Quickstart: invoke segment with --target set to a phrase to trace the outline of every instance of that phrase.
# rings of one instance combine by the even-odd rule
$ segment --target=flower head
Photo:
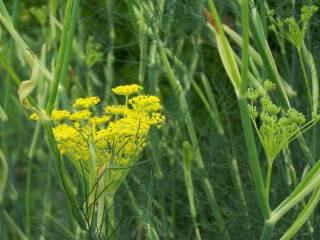
[[[88,108],[97,104],[101,101],[100,100],[98,97],[94,96],[95,97],[81,98],[76,99],[75,103],[73,105],[74,108]]]
[[[105,112],[109,114],[119,115],[123,115],[127,113],[129,110],[129,108],[127,106],[123,105],[110,105],[105,107]]]
[[[140,95],[129,100],[129,105],[130,103],[133,108],[133,109],[138,111],[153,112],[157,111],[161,109],[160,101],[159,97],[155,96]]]
[[[56,121],[60,121],[65,119],[69,117],[70,113],[69,111],[63,110],[58,110],[54,109],[52,112],[51,117],[52,120]]]
[[[90,118],[92,114],[90,111],[85,109],[86,110],[81,110],[74,113],[70,115],[70,119],[74,121],[86,120]]]
[[[112,87],[112,92],[116,94],[117,95],[121,95],[128,96],[133,94],[136,93],[140,92],[143,88],[143,87],[137,84],[132,84],[130,85],[124,85],[113,88]]]
[[[29,117],[30,119],[36,121],[40,120],[40,118],[38,114],[36,113],[32,113]]]
[[[143,88],[136,84],[116,87],[113,91],[119,94],[126,95],[130,104],[123,105],[119,104],[106,106],[102,114],[98,113],[97,110],[88,111],[88,107],[97,104],[100,100],[94,97],[77,99],[73,106],[75,111],[71,114],[67,111],[61,110],[55,110],[52,114],[52,119],[61,120],[65,119],[64,124],[59,124],[54,127],[53,132],[61,154],[68,156],[80,174],[84,174],[85,177],[90,178],[93,171],[107,175],[110,182],[119,182],[129,172],[129,167],[135,163],[146,144],[147,137],[151,127],[154,126],[160,128],[165,120],[165,116],[159,111],[161,108],[160,99],[155,96],[149,96],[143,95],[128,99],[128,95],[137,92]],[[90,160],[93,152],[94,154],[94,166]],[[111,191],[117,190],[118,184],[115,184]],[[120,171],[119,169],[123,168],[127,170]]]
[[[268,161],[272,163],[282,149],[285,147],[300,134],[308,129],[318,121],[320,121],[319,115],[313,113],[313,118],[310,122],[306,123],[306,118],[303,114],[292,108],[285,110],[273,103],[267,93],[275,88],[274,84],[267,80],[264,84],[264,93],[260,95],[260,104],[256,103],[257,96],[250,98],[251,102],[248,107],[252,121],[264,150],[267,157]],[[254,95],[255,90],[250,89],[247,96]],[[258,123],[257,119],[261,120]]]

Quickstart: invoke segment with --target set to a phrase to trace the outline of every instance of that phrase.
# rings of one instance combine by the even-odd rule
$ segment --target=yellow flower
[[[166,119],[165,116],[159,113],[155,112],[154,111],[151,115],[151,117],[149,119],[149,124],[152,125],[157,125],[158,129],[161,125],[165,120]]]
[[[76,99],[75,103],[73,105],[74,108],[88,108],[97,104],[101,101],[100,100],[98,97],[94,96],[95,97],[81,98]]]
[[[51,115],[51,119],[55,121],[60,121],[65,119],[69,117],[70,113],[69,111],[63,110],[55,110],[57,109],[53,110]]]
[[[98,125],[103,124],[109,121],[110,119],[111,118],[107,115],[105,115],[101,117],[96,117],[96,116],[89,119],[89,121],[91,124]]]
[[[126,114],[129,110],[127,106],[123,105],[109,105],[111,106],[106,106],[105,108],[105,112],[111,114],[118,115],[122,114],[122,115]]]
[[[160,127],[165,120],[165,116],[161,113],[157,111],[161,110],[160,99],[155,96],[148,96],[144,95],[128,99],[127,96],[139,91],[143,88],[136,84],[116,87],[113,92],[120,95],[125,95],[130,104],[123,105],[112,105],[104,107],[105,112],[102,116],[96,112],[92,112],[87,109],[101,101],[95,97],[77,99],[73,107],[79,110],[71,114],[69,112],[61,110],[55,110],[52,114],[52,119],[62,120],[68,117],[72,122],[68,121],[53,128],[53,132],[58,145],[60,153],[68,156],[77,170],[87,178],[91,176],[93,167],[96,172],[108,176],[109,181],[114,182],[120,181],[127,175],[130,166],[134,165],[138,160],[139,156],[146,144],[149,131],[152,126]],[[92,146],[95,154],[95,166],[93,166],[90,157],[92,153]],[[114,184],[115,188],[109,191],[115,191],[119,184]]]
[[[153,112],[157,111],[161,109],[160,101],[159,97],[155,96],[140,95],[129,100],[129,105],[130,103],[133,108],[133,109],[138,111]]]
[[[90,118],[92,114],[91,112],[85,109],[86,110],[82,110],[74,113],[70,115],[70,119],[74,121],[76,121],[85,120]]]
[[[40,118],[38,114],[34,113],[32,113],[29,117],[30,119],[36,121],[40,120]]]
[[[112,87],[112,92],[118,95],[122,95],[127,96],[131,95],[140,91],[144,88],[143,87],[137,84],[132,84],[130,85],[123,85],[113,88]]]

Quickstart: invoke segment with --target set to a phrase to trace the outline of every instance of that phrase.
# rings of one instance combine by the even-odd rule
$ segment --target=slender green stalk
[[[31,188],[32,168],[34,155],[37,145],[36,145],[38,141],[40,133],[41,126],[41,122],[37,122],[35,130],[32,139],[31,144],[28,155],[27,175],[26,188],[26,194],[25,209],[26,229],[26,233],[28,237],[31,237],[31,226],[30,213],[32,209],[31,203],[31,199],[32,191],[31,193],[32,186]]]
[[[270,196],[269,198],[270,192],[271,177],[272,169],[273,161],[271,160],[272,161],[268,161],[267,177],[266,180],[266,193],[269,205],[270,207]]]
[[[320,161],[318,161],[308,173],[303,178],[300,182],[285,200],[282,201],[274,211],[276,211],[283,207],[283,206],[289,202],[295,197],[304,189],[308,186],[313,179],[320,173]]]
[[[106,205],[108,221],[107,224],[107,229],[108,239],[115,240],[116,238],[116,225],[115,216],[114,199],[114,194],[109,194],[111,195],[106,195]]]
[[[148,47],[148,36],[146,27],[144,21],[144,11],[143,6],[140,2],[140,15],[139,22],[140,20],[139,27],[140,25],[139,34],[139,38],[140,52],[140,56],[139,73],[138,75],[139,83],[142,84],[144,83],[144,77],[146,69],[146,65],[148,57],[148,51],[147,53]]]
[[[307,92],[307,94],[309,102],[310,109],[313,109],[313,106],[311,92],[308,78],[305,66],[303,59],[302,52],[301,54],[301,49],[297,49],[298,55],[299,60],[303,75],[304,81],[305,79],[305,84]]]
[[[224,135],[224,129],[222,124],[220,115],[215,98],[209,82],[207,78],[204,74],[201,74],[201,79],[209,102],[211,107],[209,112],[213,112],[215,117],[211,120],[214,120],[214,123],[220,135]]]
[[[318,190],[315,190],[308,202],[308,203],[303,210],[299,215],[295,221],[291,226],[285,233],[281,238],[281,240],[288,240],[292,238],[301,228],[306,221],[307,221],[314,211],[315,209],[318,205],[320,198],[320,188],[316,189]]]
[[[199,229],[197,222],[197,212],[195,204],[193,183],[191,170],[192,168],[192,157],[193,159],[192,152],[192,148],[190,144],[187,141],[183,143],[183,149],[184,157],[183,166],[185,182],[187,190],[190,211],[195,231],[196,238],[197,240],[201,240],[201,237]]]
[[[317,112],[319,105],[319,82],[318,77],[316,64],[314,59],[311,53],[307,48],[303,42],[302,49],[302,55],[305,63],[306,64],[304,65],[309,67],[309,73],[311,74],[312,84],[312,101],[313,105],[312,106],[312,110],[313,112]]]
[[[274,222],[276,222],[283,216],[293,207],[299,202],[307,195],[313,190],[318,187],[319,187],[320,183],[320,174],[319,174],[313,178],[308,185],[303,188],[300,192],[289,201],[285,204],[280,207],[282,208],[278,208],[272,212],[271,219]]]
[[[260,240],[267,240],[271,239],[271,238],[275,224],[274,222],[265,222],[262,234]]]
[[[75,30],[76,23],[78,18],[79,4],[79,0],[69,0],[67,2],[64,22],[60,45],[58,53],[56,67],[53,81],[51,87],[49,98],[47,106],[47,111],[48,115],[51,115],[57,95],[58,87],[60,82],[63,82],[66,76],[69,64],[70,54],[71,54],[73,38]]]
[[[110,49],[107,54],[107,63],[104,69],[107,82],[105,91],[107,95],[107,97],[113,96],[111,93],[111,86],[113,85],[114,81],[114,62],[115,58],[114,53],[114,43],[116,38],[116,34],[115,32],[113,16],[114,12],[113,10],[113,6],[115,2],[110,0],[106,0],[108,20],[108,31],[109,33],[108,38],[110,46]]]

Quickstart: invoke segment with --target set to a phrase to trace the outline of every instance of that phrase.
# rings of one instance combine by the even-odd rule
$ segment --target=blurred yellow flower
[[[34,113],[32,113],[29,117],[30,119],[36,121],[40,120],[40,118],[38,114]]]
[[[131,95],[135,93],[137,93],[143,89],[143,87],[137,84],[132,84],[130,85],[124,85],[113,88],[112,87],[112,92],[116,94],[117,95],[122,95],[127,96]]]
[[[73,105],[74,108],[88,108],[97,104],[101,101],[100,100],[98,97],[94,96],[95,97],[80,98],[76,99],[75,103]]]
[[[92,114],[90,111],[85,109],[86,110],[82,110],[74,113],[70,115],[70,119],[74,121],[76,121],[85,120],[90,118]]]
[[[63,110],[58,110],[54,109],[52,112],[51,117],[52,120],[56,121],[60,121],[65,119],[69,117],[70,113],[69,111]]]
[[[149,112],[153,112],[157,111],[161,109],[160,100],[157,96],[154,96],[140,95],[129,100],[129,104],[131,104],[134,110],[141,111]]]

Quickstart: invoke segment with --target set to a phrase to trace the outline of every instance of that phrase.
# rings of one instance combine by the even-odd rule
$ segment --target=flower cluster
[[[130,85],[125,85],[119,86],[115,88],[111,89],[113,90],[111,91],[117,95],[121,95],[128,96],[139,92],[143,89],[142,86],[141,86],[137,84],[132,84]]]
[[[67,155],[79,172],[87,177],[92,173],[92,159],[94,158],[94,171],[99,175],[108,174],[108,181],[113,181],[118,184],[114,184],[114,191],[129,171],[129,167],[135,164],[146,143],[146,139],[149,131],[152,126],[160,127],[165,119],[164,115],[159,111],[161,108],[160,99],[155,96],[142,95],[130,98],[126,105],[110,105],[105,107],[103,114],[98,114],[91,108],[97,105],[101,100],[97,97],[80,98],[75,101],[72,112],[61,110],[55,110],[52,112],[51,119],[59,123],[52,129],[57,142],[61,155]],[[127,97],[143,88],[135,84],[113,88],[113,92]],[[116,170],[122,169],[121,172]]]
[[[293,17],[289,17],[282,20],[277,20],[271,19],[272,25],[271,23],[270,29],[285,38],[294,45],[297,49],[301,48],[303,43],[310,18],[318,11],[318,7],[313,5],[309,6],[302,6],[301,11],[300,20],[298,21]]]
[[[257,89],[248,89],[247,97],[250,100],[249,109],[252,121],[265,152],[268,161],[272,163],[282,149],[288,145],[291,141],[314,125],[314,124],[320,120],[320,116],[314,112],[312,120],[306,123],[305,115],[292,108],[291,108],[286,111],[273,103],[268,95],[269,92],[275,88],[275,86],[271,81],[267,80],[264,84],[263,92]],[[256,109],[259,107],[260,111]],[[260,121],[257,121],[258,117]],[[257,100],[260,99],[259,103]]]

